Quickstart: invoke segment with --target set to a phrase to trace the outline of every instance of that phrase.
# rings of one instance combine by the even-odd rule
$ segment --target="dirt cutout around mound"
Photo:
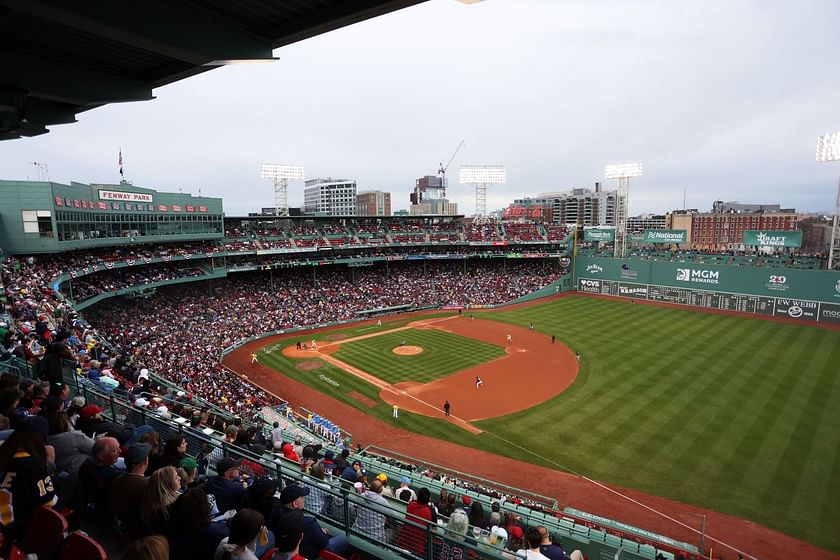
[[[363,404],[369,408],[375,408],[379,403],[372,399],[356,391],[352,391],[347,394],[352,398]]]
[[[296,369],[303,371],[310,371],[318,369],[322,367],[323,363],[318,360],[310,360],[306,361],[300,362],[296,364]]]
[[[392,349],[392,353],[399,355],[415,355],[419,354],[423,352],[423,348],[416,346],[399,346]]]

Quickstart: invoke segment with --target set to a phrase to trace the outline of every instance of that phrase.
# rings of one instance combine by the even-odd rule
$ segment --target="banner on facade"
[[[645,230],[643,242],[648,243],[675,244],[683,244],[687,242],[687,230],[677,230],[655,229],[653,230]]]
[[[802,230],[790,231],[752,230],[745,230],[743,233],[743,244],[749,246],[772,247],[800,247],[802,242]]]
[[[584,228],[584,241],[614,242],[615,238],[615,230],[607,228]]]

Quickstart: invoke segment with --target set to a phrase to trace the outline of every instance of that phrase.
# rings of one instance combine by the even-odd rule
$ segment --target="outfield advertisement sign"
[[[644,230],[644,235],[642,241],[646,243],[665,244],[683,244],[687,242],[687,230],[677,230],[655,229],[653,230]]]
[[[754,267],[719,266],[693,263],[665,262],[589,257],[577,258],[577,290],[582,292],[740,312],[810,321],[840,323],[840,272]]]
[[[743,233],[743,244],[747,246],[772,247],[800,247],[802,242],[802,230],[790,231],[752,230],[745,230]]]
[[[615,230],[610,228],[584,228],[584,241],[614,242],[615,238]]]

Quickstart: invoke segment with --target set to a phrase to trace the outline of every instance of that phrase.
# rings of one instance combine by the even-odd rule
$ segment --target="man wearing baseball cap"
[[[103,419],[101,415],[103,409],[94,404],[90,404],[83,407],[79,410],[79,417],[76,424],[76,429],[81,431],[90,437],[95,438],[104,434],[110,437],[117,439],[121,446],[125,444],[132,435],[132,431],[122,426],[110,421]]]
[[[305,503],[305,497],[311,492],[309,487],[292,483],[285,486],[281,493],[280,500],[281,504],[273,509],[270,516],[269,525],[277,535],[279,531],[279,526],[286,515],[300,515],[303,520],[303,539],[300,545],[300,554],[309,560],[316,560],[323,549],[346,557],[349,550],[349,544],[345,535],[330,537],[326,529],[323,529],[315,518],[303,515],[303,510]]]
[[[217,506],[220,513],[239,509],[247,486],[246,482],[241,481],[240,474],[240,461],[226,456],[215,465],[216,476],[210,477],[204,487],[205,491],[215,497]]]

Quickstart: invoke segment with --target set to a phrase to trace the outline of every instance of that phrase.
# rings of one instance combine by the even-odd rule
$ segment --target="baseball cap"
[[[149,405],[149,401],[146,399],[142,397],[135,399],[135,406],[140,407],[144,407]]]
[[[222,475],[231,469],[240,467],[240,461],[230,457],[226,457],[220,460],[219,460],[216,466],[216,472],[220,475]]]
[[[249,494],[257,496],[259,495],[273,493],[278,489],[281,484],[279,480],[265,476],[254,478],[248,489]]]
[[[180,461],[179,466],[189,472],[197,468],[197,463],[195,459],[191,457],[185,457]]]
[[[383,482],[387,482],[388,480],[387,474],[381,473],[375,478]]]
[[[138,378],[149,378],[149,373],[148,369],[144,368],[142,368],[139,373]]]
[[[76,407],[81,408],[85,406],[86,400],[84,396],[80,395],[74,397],[71,402],[72,406]]]
[[[513,538],[522,538],[523,536],[523,532],[522,528],[516,525],[515,525],[513,526],[512,526],[509,532],[510,532],[510,536]]]
[[[293,484],[289,484],[281,491],[280,502],[283,504],[288,504],[293,502],[300,497],[306,496],[311,492],[309,487]]]
[[[127,451],[124,456],[125,465],[129,466],[138,465],[144,462],[151,452],[152,446],[148,443],[134,443]]]
[[[462,503],[465,505],[470,505],[471,503],[471,499],[470,497],[465,495],[466,496],[462,496]]]
[[[411,484],[411,480],[409,477],[405,476],[403,476],[402,478],[401,476],[400,482],[406,484]]]
[[[84,419],[92,417],[102,412],[103,409],[96,405],[91,404],[84,407],[79,411],[79,416]]]

